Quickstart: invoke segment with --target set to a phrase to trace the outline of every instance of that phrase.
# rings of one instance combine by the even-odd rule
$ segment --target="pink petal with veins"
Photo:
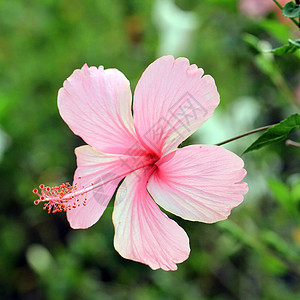
[[[115,69],[110,69],[104,70],[102,66],[98,68],[85,65],[79,70],[75,70],[71,76],[64,82],[64,86],[59,90],[58,97],[58,105],[61,116],[75,134],[79,135],[88,144],[104,152],[119,154],[127,154],[128,151],[135,151],[135,155],[143,151],[136,138],[131,111],[131,105],[132,99],[129,82],[121,72]]]
[[[203,70],[194,65],[190,65],[188,59],[182,57],[175,60],[172,56],[165,56],[158,59],[149,66],[144,72],[137,85],[134,95],[134,101],[133,105],[134,115],[134,123],[139,139],[144,146],[158,155],[165,154],[177,148],[177,146],[200,127],[212,114],[214,110],[219,103],[219,96],[213,78],[207,75],[203,76]]]
[[[113,154],[106,154],[86,145],[76,148],[75,152],[77,157],[77,161],[78,167],[74,175],[74,181],[73,186],[77,189],[73,191],[78,194],[74,199],[77,207],[67,211],[67,217],[71,227],[74,228],[88,228],[97,222],[106,208],[119,183],[126,175],[135,170],[150,164],[152,161],[147,157],[137,157]]]
[[[127,176],[117,192],[113,215],[113,220],[115,228],[115,232],[114,245],[116,250],[125,258],[149,265],[152,269],[175,270],[177,269],[176,263],[182,262],[188,258],[190,250],[188,237],[182,228],[174,221],[168,218],[158,207],[148,193],[146,189],[146,183],[149,176],[153,172],[153,167],[149,167],[137,171]]]
[[[246,176],[243,160],[233,153],[223,148],[217,146],[201,145],[194,145],[179,149],[167,155],[156,163],[158,167],[149,180],[147,188],[149,192],[158,204],[166,210],[187,220],[211,223],[226,219],[230,213],[232,208],[240,204],[243,200],[243,195],[247,193],[248,187],[245,182],[239,182]]]

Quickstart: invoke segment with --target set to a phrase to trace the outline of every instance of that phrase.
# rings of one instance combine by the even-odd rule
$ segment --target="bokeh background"
[[[189,234],[192,252],[189,259],[174,272],[152,271],[148,266],[122,259],[113,248],[112,203],[98,223],[87,230],[71,230],[64,214],[48,215],[42,208],[33,204],[35,197],[31,190],[41,184],[54,185],[71,180],[76,166],[74,148],[85,143],[74,135],[60,117],[56,103],[57,92],[63,82],[73,71],[84,64],[117,68],[127,75],[133,90],[144,69],[156,58],[165,54],[187,57],[215,78],[221,98],[221,103],[214,116],[185,143],[215,143],[260,126],[276,123],[294,112],[299,112],[300,98],[300,52],[276,57],[263,51],[287,42],[288,38],[299,38],[299,31],[294,24],[282,16],[272,1],[198,0],[143,0],[84,0],[0,0],[0,299],[188,299],[281,299],[300,299],[300,161],[299,148],[286,146],[282,143],[243,156],[248,173],[249,191],[242,205],[234,209],[228,220],[211,225],[186,221],[172,216]],[[239,154],[258,136],[250,136],[223,146]],[[290,137],[299,142],[299,132]]]

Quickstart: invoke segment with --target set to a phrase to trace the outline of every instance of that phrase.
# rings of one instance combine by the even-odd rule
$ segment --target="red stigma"
[[[44,203],[43,209],[50,213],[62,212],[62,211],[66,212],[68,210],[82,206],[86,206],[88,201],[87,195],[90,191],[98,187],[93,182],[89,184],[89,186],[84,185],[80,185],[79,181],[72,185],[68,182],[60,184],[62,185],[52,187],[41,184],[37,190],[37,188],[33,189],[33,193],[37,195],[38,199],[33,202],[37,206],[40,202]],[[82,179],[78,176],[78,180]]]
[[[59,212],[66,211],[72,207],[74,208],[74,204],[75,204],[73,200],[74,196],[72,196],[73,187],[68,183],[64,183],[60,186],[48,187],[50,186],[45,187],[42,183],[39,187],[41,192],[36,188],[32,191],[40,198],[34,201],[35,206],[41,202],[45,203],[43,209],[48,211],[48,213],[54,213]]]

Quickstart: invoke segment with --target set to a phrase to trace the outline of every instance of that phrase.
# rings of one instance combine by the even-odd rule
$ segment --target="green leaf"
[[[267,145],[279,142],[284,140],[288,138],[289,135],[300,128],[300,114],[296,113],[295,113],[279,123],[275,125],[270,128],[245,150],[243,153],[244,154],[251,151],[259,149]]]
[[[277,55],[283,55],[288,53],[292,53],[296,51],[300,48],[300,39],[298,39],[294,41],[290,39],[288,41],[289,43],[277,48],[275,48],[271,50],[267,50],[266,52],[273,53]]]
[[[270,230],[263,230],[261,234],[261,236],[263,240],[265,245],[266,245],[273,251],[281,257],[286,257],[284,258],[292,262],[296,262],[299,261],[299,257],[298,253],[294,251],[294,250],[289,243],[288,243],[280,236],[275,232]]]
[[[291,212],[295,209],[295,206],[291,198],[290,191],[289,187],[285,184],[282,182],[278,180],[273,178],[269,178],[268,180],[268,184],[270,189],[274,195],[276,200],[279,202],[286,211]]]
[[[295,4],[293,1],[289,1],[291,2],[286,3],[283,8],[282,10],[282,14],[286,17],[291,18],[296,18],[300,17],[300,6],[299,4]]]
[[[296,203],[300,202],[300,181],[296,183],[292,186],[291,191],[291,196],[294,203]]]
[[[282,43],[286,42],[289,39],[290,35],[290,29],[286,24],[280,23],[276,20],[263,18],[263,19],[260,20],[259,26],[261,27],[277,40]]]

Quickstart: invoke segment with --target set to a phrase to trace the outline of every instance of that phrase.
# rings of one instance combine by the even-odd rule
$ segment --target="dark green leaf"
[[[283,6],[282,13],[285,17],[292,18],[296,18],[300,17],[300,5],[295,3],[291,1],[287,3]]]
[[[267,145],[278,142],[282,141],[288,138],[289,135],[300,128],[300,114],[297,114],[297,113],[290,116],[286,119],[275,125],[270,128],[253,143],[243,152],[243,154],[251,151],[259,149]]]
[[[289,44],[286,44],[282,46],[271,50],[267,50],[266,52],[275,53],[273,54],[279,55],[283,55],[288,53],[292,53],[299,49],[300,47],[300,39],[298,39],[294,41],[289,39]]]

